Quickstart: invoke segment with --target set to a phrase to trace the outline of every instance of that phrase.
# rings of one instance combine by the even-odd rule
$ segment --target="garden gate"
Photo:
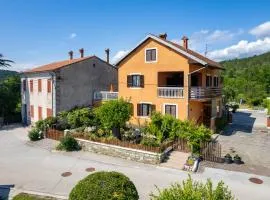
[[[212,142],[207,142],[201,143],[200,153],[204,161],[205,160],[213,162],[217,162],[221,163],[225,161],[224,160],[221,155],[221,144],[216,141],[210,141]]]

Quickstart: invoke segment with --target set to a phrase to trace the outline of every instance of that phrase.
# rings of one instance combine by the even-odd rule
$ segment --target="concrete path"
[[[104,170],[113,170],[121,172],[127,175],[135,183],[141,199],[145,200],[149,198],[150,191],[155,191],[155,184],[159,187],[166,187],[171,183],[188,178],[188,173],[178,170],[133,162],[111,157],[84,152],[62,153],[53,153],[44,148],[40,148],[28,144],[27,133],[27,129],[19,127],[12,128],[0,131],[0,185],[5,185],[14,184],[15,188],[58,195],[67,197],[71,190],[78,181],[89,174],[85,169],[89,167],[94,167],[97,171]],[[226,171],[217,169],[206,168],[203,174],[193,174],[192,177],[197,180],[206,181],[207,178],[211,178],[215,183],[222,180],[229,186],[238,199],[251,200],[257,199],[266,200],[270,199],[270,177],[259,177],[265,182],[259,186],[248,181],[249,178],[255,176],[243,173]],[[60,174],[67,171],[73,172],[71,176],[64,178]]]

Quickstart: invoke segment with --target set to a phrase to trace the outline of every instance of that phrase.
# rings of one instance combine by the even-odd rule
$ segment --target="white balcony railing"
[[[118,92],[102,91],[97,91],[99,92],[94,92],[94,100],[97,101],[104,101],[113,100],[118,98]]]
[[[183,87],[158,87],[157,89],[158,97],[165,98],[183,98],[184,96],[184,91]]]
[[[221,88],[216,88],[200,87],[191,87],[189,90],[189,95],[190,99],[200,99],[211,98],[216,97],[221,95]]]

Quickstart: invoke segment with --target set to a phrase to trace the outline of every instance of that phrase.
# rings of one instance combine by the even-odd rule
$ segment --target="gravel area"
[[[27,141],[27,145],[37,147],[48,150],[49,151],[50,151],[54,150],[59,143],[60,142],[55,140],[44,138],[46,139],[44,139],[37,141]]]

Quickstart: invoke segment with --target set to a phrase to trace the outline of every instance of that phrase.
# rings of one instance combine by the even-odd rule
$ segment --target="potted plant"
[[[225,163],[229,164],[232,163],[232,158],[230,154],[226,154],[224,158]]]
[[[237,153],[234,157],[234,163],[239,164],[243,163],[242,162],[241,158]]]

